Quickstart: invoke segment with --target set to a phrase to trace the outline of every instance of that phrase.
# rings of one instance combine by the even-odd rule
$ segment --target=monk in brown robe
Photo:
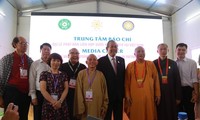
[[[104,119],[107,110],[108,104],[108,97],[106,81],[104,76],[103,73],[97,70],[96,71],[96,66],[98,63],[97,58],[94,54],[90,54],[87,58],[86,64],[88,65],[88,68],[80,71],[78,74],[77,81],[77,83],[75,91],[74,112],[76,117],[81,120],[86,120],[88,116],[92,116],[92,117]]]
[[[125,99],[126,97],[125,104],[125,111],[127,114],[130,120],[157,120],[156,105],[157,104],[158,105],[160,101],[160,95],[161,97],[160,91],[160,87],[158,75],[156,68],[153,62],[145,60],[144,59],[145,55],[145,51],[143,47],[140,46],[135,49],[135,51],[134,55],[136,56],[136,60],[128,64],[127,69],[126,67],[125,82]]]

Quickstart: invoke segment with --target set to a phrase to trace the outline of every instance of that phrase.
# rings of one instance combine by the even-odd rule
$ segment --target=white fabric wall
[[[188,44],[188,50],[187,57],[195,59],[196,62],[198,60],[192,56],[192,50],[196,49],[200,48],[200,2],[199,0],[193,0],[193,1],[182,9],[172,16],[172,24],[173,40],[173,44],[175,49],[176,44],[182,42]],[[185,20],[189,17],[197,13],[198,13],[199,13],[199,14],[187,21]],[[199,49],[199,53],[197,54],[200,54],[200,49]]]
[[[5,55],[11,52],[12,50],[13,52],[13,49],[11,45],[11,43],[12,39],[16,36],[17,20],[17,11],[5,0],[0,0],[0,11],[4,12],[5,14],[5,16],[1,16],[0,14],[0,58],[1,58]]]

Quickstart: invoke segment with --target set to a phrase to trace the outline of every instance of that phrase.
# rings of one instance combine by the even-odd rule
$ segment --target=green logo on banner
[[[65,30],[69,29],[71,26],[71,22],[67,19],[61,19],[58,24],[58,25],[60,29]]]

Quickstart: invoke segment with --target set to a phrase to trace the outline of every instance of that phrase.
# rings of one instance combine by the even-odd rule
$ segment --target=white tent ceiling
[[[19,13],[32,12],[33,12],[40,9],[45,9],[62,6],[68,5],[67,6],[74,4],[79,4],[85,2],[89,2],[93,1],[100,2],[107,2],[120,5],[126,7],[134,8],[157,14],[163,16],[170,16],[172,15],[181,9],[188,4],[194,0],[7,0],[11,5],[19,11]]]

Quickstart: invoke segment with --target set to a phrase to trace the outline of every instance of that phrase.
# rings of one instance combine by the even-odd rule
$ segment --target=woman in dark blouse
[[[67,75],[63,73],[58,70],[60,66],[62,63],[62,58],[59,54],[55,53],[53,53],[49,56],[48,63],[50,65],[51,69],[50,71],[44,71],[41,73],[40,80],[40,86],[41,92],[45,99],[42,108],[42,120],[69,120],[69,117],[68,110],[66,102],[65,102],[68,91],[68,84]]]

